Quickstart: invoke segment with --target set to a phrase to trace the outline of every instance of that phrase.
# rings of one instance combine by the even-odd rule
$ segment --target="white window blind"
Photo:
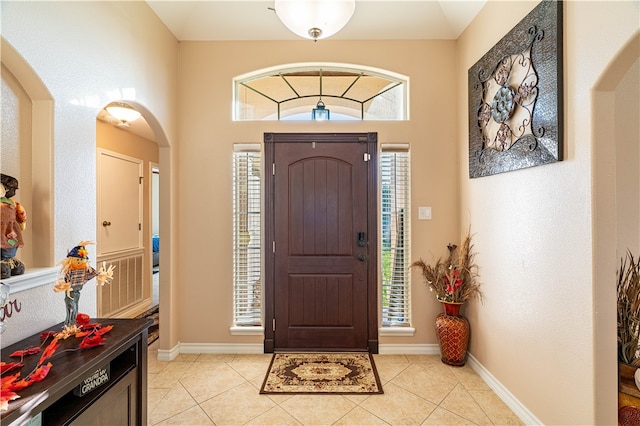
[[[410,161],[408,145],[390,145],[383,145],[380,157],[381,195],[381,253],[382,275],[382,325],[387,327],[410,326],[410,286],[409,275],[410,199]]]
[[[262,322],[261,318],[262,304],[261,251],[262,232],[261,225],[261,156],[259,145],[247,145],[243,144],[234,146],[233,165],[233,264],[234,306],[233,313],[235,326],[260,326]]]

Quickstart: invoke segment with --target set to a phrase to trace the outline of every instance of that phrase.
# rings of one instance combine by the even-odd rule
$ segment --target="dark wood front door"
[[[267,323],[272,326],[271,333],[265,332],[265,349],[282,350],[300,349],[327,350],[371,350],[377,353],[377,329],[375,272],[376,266],[375,237],[375,134],[265,134],[265,148],[267,161],[272,161],[271,176],[266,179],[266,225],[267,247],[272,247],[272,253],[267,254],[265,296]]]

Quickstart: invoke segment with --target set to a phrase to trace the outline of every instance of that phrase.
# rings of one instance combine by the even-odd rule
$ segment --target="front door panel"
[[[368,171],[367,144],[336,141],[310,141],[280,143],[275,146],[275,157],[273,201],[275,249],[274,258],[274,317],[275,321],[274,344],[276,349],[318,349],[325,350],[366,349],[368,345],[369,248],[366,241],[369,228],[368,212]]]

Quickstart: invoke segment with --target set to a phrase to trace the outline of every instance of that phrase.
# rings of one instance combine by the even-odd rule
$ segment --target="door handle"
[[[106,220],[102,222],[102,226],[105,227],[110,226],[111,224],[111,222],[110,221],[106,221]]]
[[[358,260],[362,262],[364,262],[366,260],[366,256],[363,254],[359,254],[358,256]]]
[[[366,234],[363,232],[358,232],[357,234],[358,240],[357,245],[360,247],[365,247],[366,245]]]

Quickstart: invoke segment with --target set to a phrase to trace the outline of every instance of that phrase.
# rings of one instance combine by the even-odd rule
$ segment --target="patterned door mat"
[[[261,394],[307,394],[311,393],[322,394],[382,394],[383,391],[373,358],[369,352],[355,352],[353,353],[276,353],[273,357],[260,391]]]

